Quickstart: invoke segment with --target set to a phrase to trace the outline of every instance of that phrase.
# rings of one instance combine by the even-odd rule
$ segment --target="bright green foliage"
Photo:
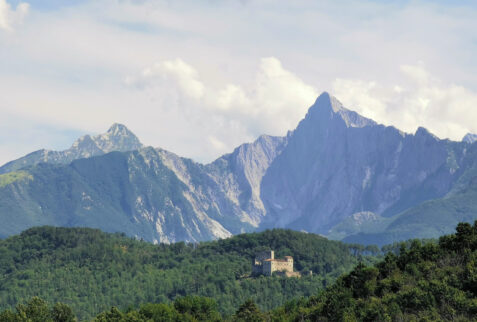
[[[46,301],[37,297],[33,297],[27,304],[17,304],[15,312],[7,310],[0,313],[0,321],[5,322],[18,322],[22,321],[29,322],[74,322],[76,319],[71,308],[62,303],[58,303],[51,308]]]
[[[0,188],[12,183],[18,181],[26,179],[31,180],[33,179],[33,176],[26,171],[20,170],[22,171],[12,172],[5,174],[0,175]]]
[[[456,234],[441,237],[438,243],[413,241],[406,248],[404,243],[398,255],[390,253],[376,267],[370,267],[360,264],[350,273],[339,278],[335,284],[322,293],[296,305],[289,305],[275,310],[272,315],[278,319],[315,321],[319,320],[342,321],[434,321],[443,320],[464,321],[477,319],[477,265],[477,221],[473,226],[467,223],[458,224]]]
[[[357,263],[363,252],[370,253],[378,249],[366,248],[360,249],[311,234],[282,230],[275,230],[259,233],[238,235],[225,240],[195,244],[178,243],[170,245],[154,245],[132,239],[120,234],[108,234],[97,230],[85,228],[65,228],[41,227],[27,230],[20,235],[0,241],[0,309],[13,309],[17,303],[27,301],[34,296],[39,296],[51,303],[59,301],[67,303],[80,319],[90,318],[103,311],[116,314],[108,311],[111,306],[117,306],[121,311],[129,306],[137,307],[142,303],[169,303],[177,298],[192,295],[215,299],[221,313],[231,315],[248,299],[253,299],[261,310],[269,310],[281,305],[294,298],[309,296],[333,282],[342,274],[351,270]],[[274,249],[278,258],[289,254],[294,257],[296,270],[313,270],[313,275],[300,278],[266,277],[251,278],[251,262],[256,252],[266,249]],[[177,303],[174,309],[184,315],[196,316],[194,312],[210,307],[210,303],[187,297]],[[151,316],[158,316],[159,312],[170,314],[170,307],[160,306],[142,309]],[[68,321],[66,308],[58,306],[55,313]]]

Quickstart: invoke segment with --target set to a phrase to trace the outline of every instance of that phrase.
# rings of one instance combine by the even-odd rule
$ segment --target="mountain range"
[[[325,92],[319,96],[297,128],[283,137],[261,135],[256,141],[239,146],[233,152],[204,165],[162,149],[143,146],[135,135],[122,125],[114,124],[106,134],[81,137],[67,151],[40,150],[0,167],[0,237],[6,237],[36,225],[81,226],[99,228],[108,232],[119,231],[152,242],[198,241],[223,238],[240,233],[279,227],[316,233],[349,242],[380,245],[410,238],[431,238],[452,232],[458,222],[477,220],[477,136],[469,134],[460,142],[439,139],[424,128],[420,128],[412,135],[390,126],[381,125],[346,108],[334,97]]]

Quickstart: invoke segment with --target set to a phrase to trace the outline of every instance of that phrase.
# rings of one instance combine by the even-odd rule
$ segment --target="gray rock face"
[[[22,168],[40,163],[67,164],[79,158],[86,158],[100,155],[114,151],[131,151],[139,149],[143,146],[137,137],[123,125],[114,123],[106,133],[95,136],[86,135],[78,139],[69,149],[62,151],[40,150],[29,154],[19,159],[7,163],[0,168],[0,174],[18,170]]]
[[[282,137],[277,137],[262,135],[255,142],[244,144],[235,149],[233,153],[225,155],[210,164],[206,166],[209,174],[218,183],[221,188],[242,211],[241,218],[255,227],[258,227],[262,219],[266,214],[264,206],[260,197],[261,181],[271,163],[281,152],[286,145],[287,139]]]

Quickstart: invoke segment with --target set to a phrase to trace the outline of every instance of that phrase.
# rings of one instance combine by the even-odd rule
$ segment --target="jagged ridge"
[[[137,137],[125,126],[121,124],[115,123],[109,129],[106,133],[94,136],[86,135],[76,140],[69,149],[62,151],[54,151],[42,149],[31,153],[19,159],[7,163],[0,168],[0,174],[18,170],[22,168],[34,165],[40,163],[68,164],[74,160],[81,158],[86,158],[100,155],[114,151],[131,151],[139,149],[143,146]]]

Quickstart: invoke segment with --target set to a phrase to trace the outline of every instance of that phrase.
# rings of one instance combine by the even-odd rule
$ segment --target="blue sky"
[[[40,148],[65,149],[81,134],[104,132],[114,122],[125,123],[146,144],[164,148],[205,163],[262,134],[283,135],[294,128],[319,93],[329,91],[350,108],[379,122],[410,132],[423,125],[438,136],[459,140],[466,132],[477,132],[477,9],[473,1],[291,1],[249,0],[205,1],[117,0],[78,1],[0,0],[0,144],[0,164]]]

